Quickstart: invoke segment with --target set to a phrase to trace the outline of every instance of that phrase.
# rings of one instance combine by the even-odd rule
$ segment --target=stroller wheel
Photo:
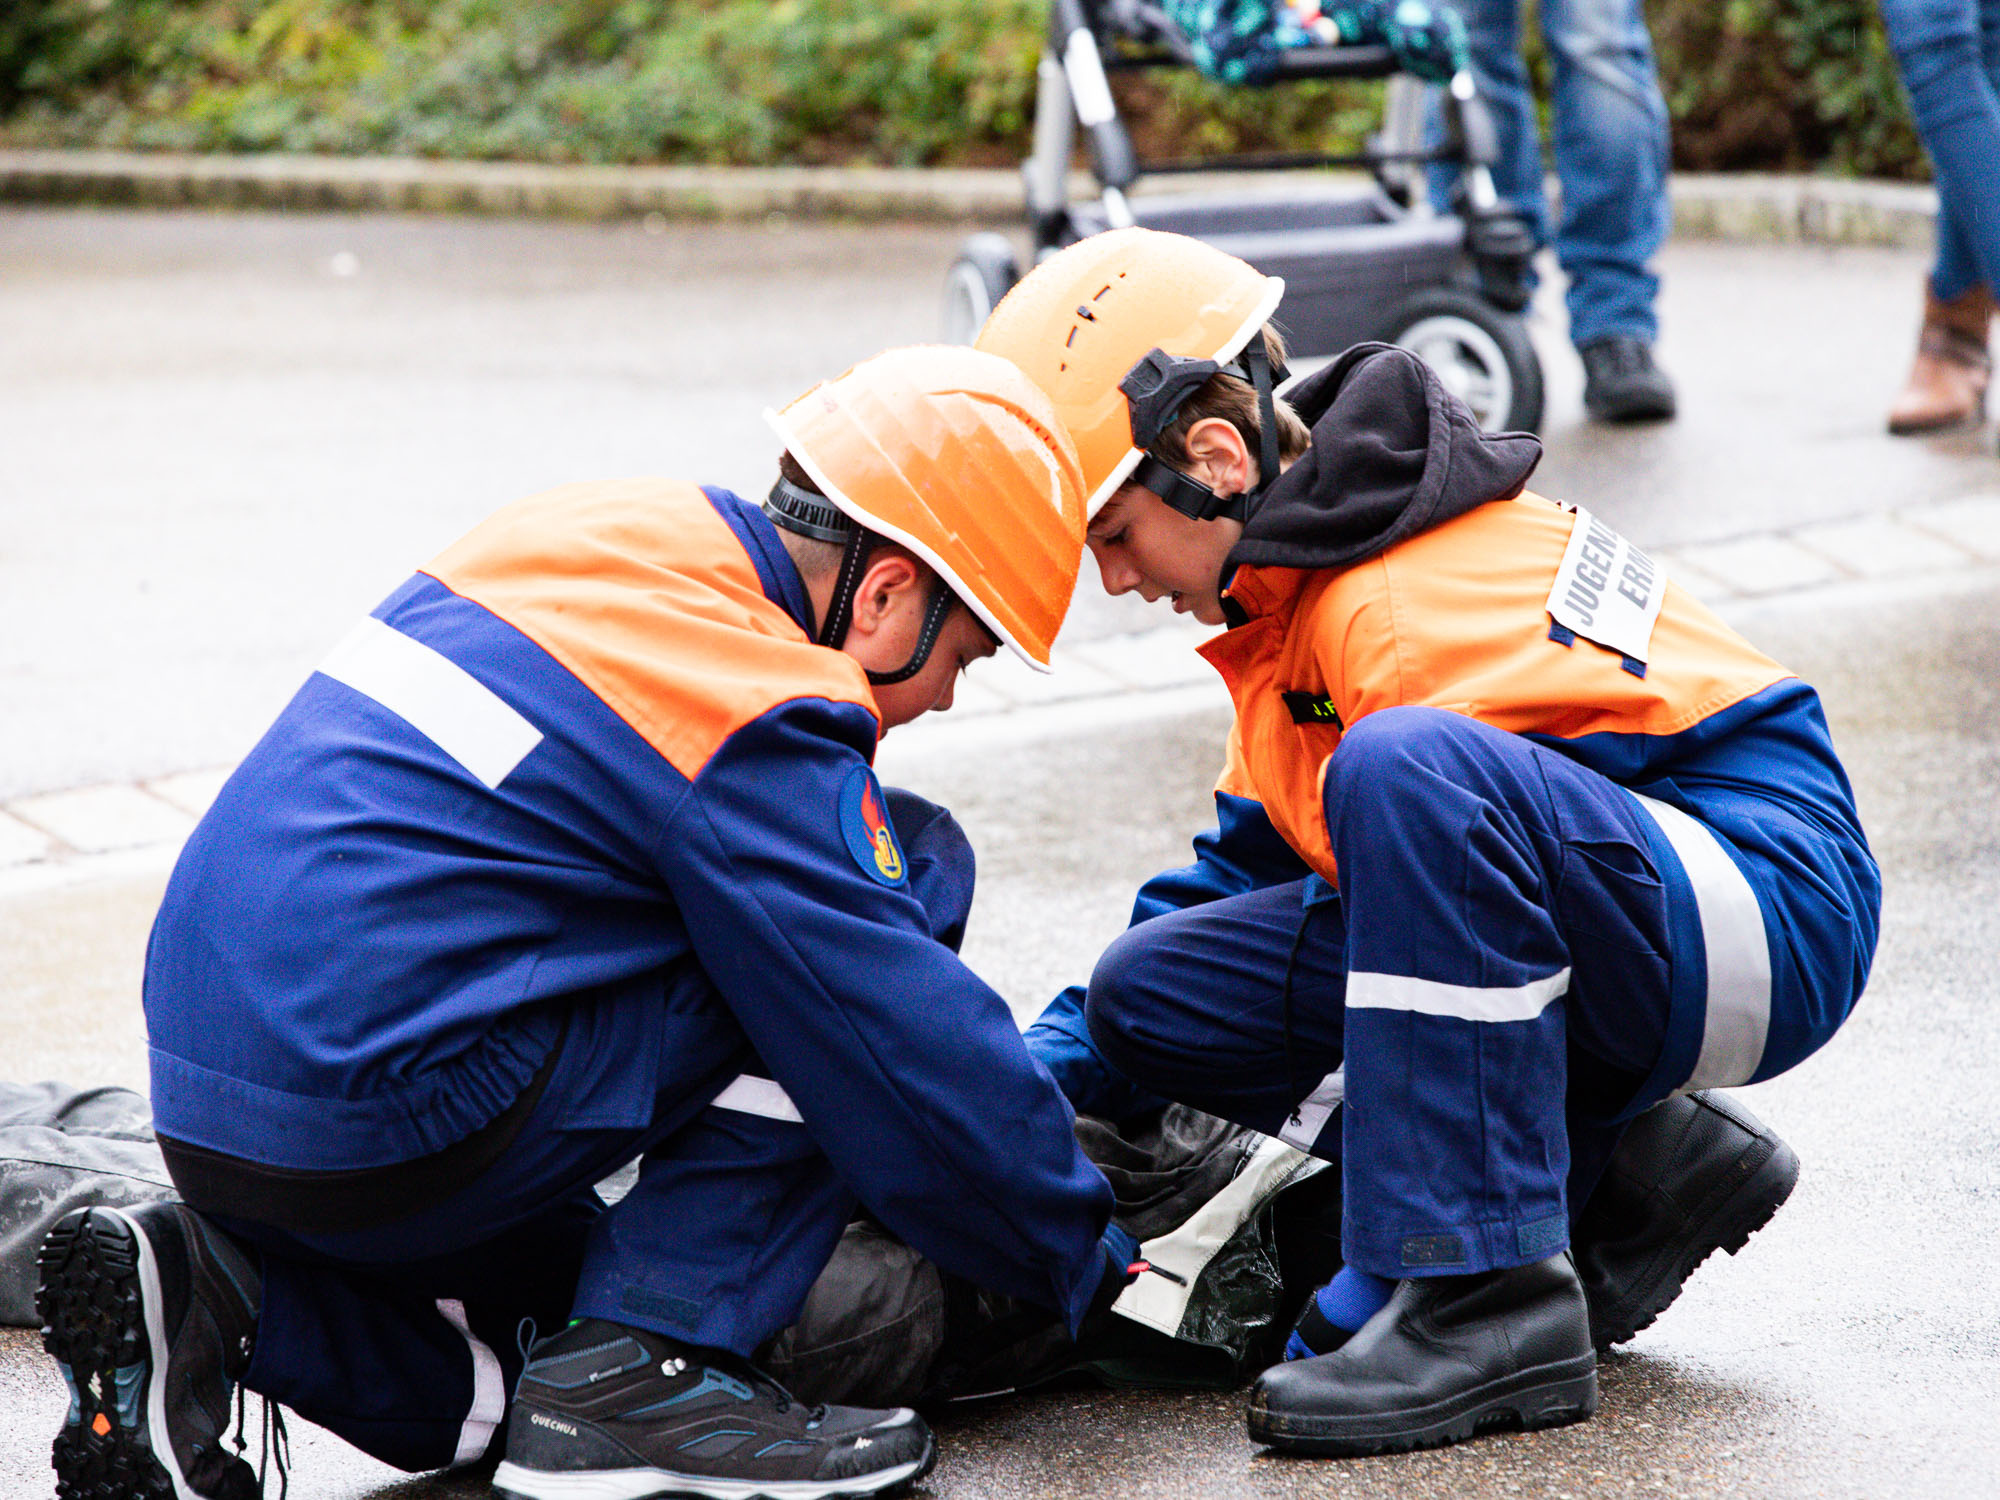
[[[1476,294],[1451,288],[1438,288],[1418,294],[1395,306],[1374,336],[1409,349],[1427,362],[1449,390],[1466,404],[1485,431],[1532,431],[1538,427],[1543,413],[1543,381],[1541,367],[1522,318],[1498,310]]]
[[[991,311],[1019,279],[1019,271],[1015,251],[1009,239],[997,233],[987,232],[969,237],[947,273],[943,309],[943,340],[952,344],[973,344]]]

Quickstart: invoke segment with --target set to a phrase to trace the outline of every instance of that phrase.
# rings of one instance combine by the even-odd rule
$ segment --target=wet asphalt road
[[[755,411],[886,340],[925,335],[949,234],[903,230],[669,231],[560,225],[7,212],[0,227],[0,795],[233,760],[336,632],[427,553],[495,502],[562,478],[663,468],[755,487],[769,460]],[[1661,1323],[1603,1365],[1603,1412],[1579,1428],[1351,1464],[1261,1457],[1242,1436],[1239,1395],[1059,1391],[951,1414],[927,1493],[943,1497],[1333,1495],[2000,1496],[2000,865],[2000,570],[1970,568],[1914,583],[1837,585],[1728,609],[1734,623],[1821,688],[1888,878],[1883,947],[1867,998],[1841,1037],[1797,1072],[1744,1096],[1798,1148],[1805,1174],[1787,1209],[1737,1257],[1706,1266]],[[1585,500],[1643,541],[1678,543],[2000,489],[1991,430],[1911,444],[1878,436],[1879,409],[1906,353],[1920,264],[1910,256],[1678,247],[1670,253],[1667,359],[1682,380],[1687,414],[1670,428],[1608,434],[1581,424],[1574,377],[1552,337],[1550,456],[1537,487]],[[966,954],[1024,1011],[1079,974],[1120,925],[1135,882],[1183,853],[1204,815],[1225,719],[1210,693],[1183,693],[904,730],[884,747],[885,771],[957,809],[981,853],[982,895]],[[9,1074],[144,1084],[137,967],[163,873],[158,859],[103,863],[67,884],[0,895],[0,1033]],[[0,1333],[0,1494],[47,1496],[46,1444],[62,1402],[32,1333]],[[481,1494],[476,1482],[399,1478],[310,1431],[294,1444],[300,1500]],[[1145,620],[1088,592],[1076,631],[1110,635]]]
[[[494,507],[557,482],[662,472],[758,491],[769,484],[775,448],[760,412],[883,346],[935,337],[942,273],[960,237],[945,229],[794,224],[736,228],[370,217],[0,209],[0,699],[9,727],[0,757],[0,797],[234,763],[333,640],[422,561]],[[1880,434],[1881,413],[1912,348],[1923,262],[1908,253],[1674,245],[1666,256],[1662,357],[1682,384],[1684,415],[1670,425],[1610,432],[1582,421],[1579,376],[1554,297],[1536,315],[1550,390],[1541,492],[1580,499],[1646,546],[1674,545],[1969,494],[1994,484],[1990,432],[1892,444]],[[1133,629],[1144,613],[1084,588],[1071,638]]]

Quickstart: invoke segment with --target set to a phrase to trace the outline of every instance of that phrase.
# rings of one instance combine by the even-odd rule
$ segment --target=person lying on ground
[[[1090,497],[1089,544],[1105,584],[1228,629],[1200,648],[1227,683],[1236,711],[1217,797],[1220,826],[1196,841],[1197,861],[1144,887],[1130,928],[1028,1034],[1079,1109],[1116,1115],[1161,1095],[1278,1136],[1343,1167],[1342,1269],[1305,1309],[1288,1354],[1252,1388],[1247,1421],[1254,1440],[1307,1453],[1365,1453],[1457,1441],[1493,1425],[1551,1426],[1595,1411],[1595,1353],[1645,1327],[1713,1248],[1738,1248],[1791,1191],[1796,1157],[1714,1088],[1762,1081],[1797,1065],[1831,1037],[1861,995],[1878,935],[1880,879],[1815,692],[1731,631],[1600,519],[1525,490],[1541,448],[1529,433],[1487,435],[1414,354],[1384,345],[1358,345],[1278,400],[1283,348],[1270,326],[1283,284],[1195,240],[1132,228],[1088,238],[1041,263],[993,312],[977,346],[1012,358],[1049,392],[1076,440]],[[1651,1202],[1622,1181],[1600,1219],[1592,1191],[1634,1119],[1677,1114],[1640,1164]]]
[[[904,1487],[933,1464],[934,1438],[911,1410],[820,1409],[795,1401],[748,1357],[792,1320],[859,1204],[937,1264],[981,1286],[1051,1309],[1071,1332],[1125,1284],[1133,1257],[1104,1178],[1077,1148],[1067,1104],[1027,1053],[1006,1005],[955,957],[973,884],[970,847],[944,810],[879,785],[870,766],[881,733],[951,702],[957,673],[1002,645],[1044,667],[1082,558],[1084,517],[1076,458],[1045,397],[1005,360],[964,349],[908,349],[869,360],[775,414],[782,475],[762,508],[720,489],[654,479],[568,485],[503,509],[414,575],[335,648],[233,775],[180,854],[151,935],[144,985],[156,1132],[181,1203],[85,1209],[56,1223],[41,1253],[40,1317],[74,1399],[53,1449],[63,1493],[239,1497],[257,1481],[221,1441],[233,1386],[260,1393],[405,1470],[475,1464],[505,1435],[495,1487],[522,1500],[595,1493],[862,1495]],[[607,1211],[592,1184],[636,1158],[637,1183]]]

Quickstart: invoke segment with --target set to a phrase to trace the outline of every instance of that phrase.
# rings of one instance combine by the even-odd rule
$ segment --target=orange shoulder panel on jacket
[[[693,779],[728,736],[784,701],[810,697],[853,703],[877,714],[864,672],[848,656],[813,645],[783,607],[767,598],[742,544],[696,484],[646,478],[568,485],[523,499],[480,524],[423,570],[462,597],[482,605],[548,651],[685,776]]]
[[[1492,502],[1404,542],[1368,562],[1309,584],[1299,607],[1312,618],[1311,651],[1346,722],[1395,703],[1426,705],[1458,711],[1503,729],[1573,738],[1600,732],[1670,736],[1792,674],[1754,648],[1678,585],[1668,579],[1643,678],[1625,669],[1618,654],[1580,638],[1566,648],[1550,638],[1548,601],[1576,516],[1537,495],[1517,499]]]

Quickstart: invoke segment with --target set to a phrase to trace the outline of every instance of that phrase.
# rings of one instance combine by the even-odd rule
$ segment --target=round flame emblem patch
[[[907,865],[888,818],[884,797],[870,768],[857,765],[842,786],[840,813],[841,831],[849,851],[864,873],[885,886],[900,887],[907,883]]]

